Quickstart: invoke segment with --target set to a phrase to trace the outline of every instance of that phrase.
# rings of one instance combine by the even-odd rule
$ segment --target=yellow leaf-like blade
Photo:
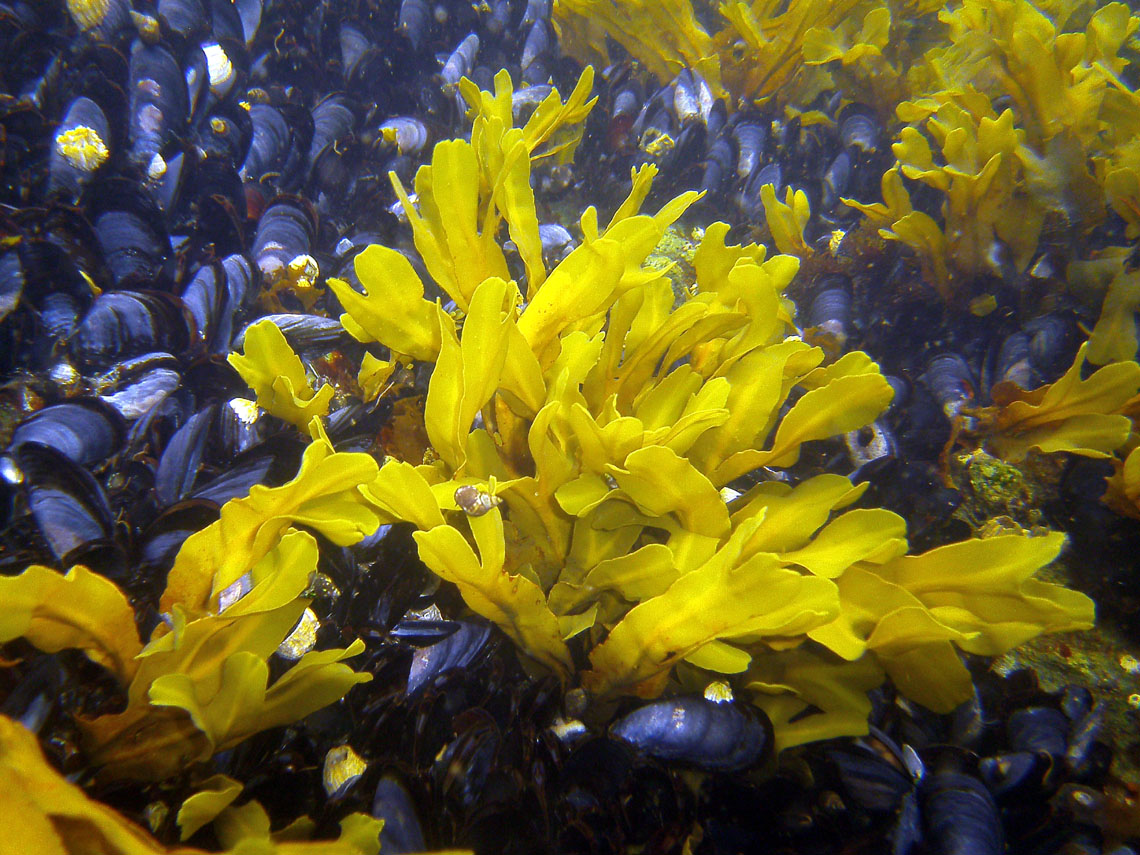
[[[364,495],[380,509],[389,523],[407,521],[424,530],[444,524],[444,519],[436,499],[427,481],[410,463],[390,459],[382,466],[376,479],[361,489]]]
[[[761,198],[765,211],[766,220],[778,249],[781,253],[803,257],[812,254],[812,249],[807,244],[804,238],[804,229],[810,217],[810,211],[806,194],[803,190],[795,190],[791,187],[787,188],[785,201],[781,202],[776,198],[774,185],[766,184],[761,187]]]
[[[348,647],[309,652],[270,686],[265,695],[263,709],[255,716],[247,716],[247,722],[252,729],[231,734],[226,744],[232,745],[261,730],[294,722],[340,699],[354,686],[372,680],[371,674],[356,672],[342,661],[364,652],[364,643],[357,638]]]
[[[192,616],[205,612],[211,595],[233,583],[274,547],[294,521],[315,529],[338,545],[350,545],[375,531],[380,521],[357,488],[374,480],[379,470],[370,454],[334,452],[327,440],[318,438],[306,448],[297,477],[276,489],[255,485],[248,496],[225,503],[218,521],[186,539],[167,578],[167,587],[160,601],[161,611],[170,612],[177,603]]]
[[[1091,628],[1095,619],[1093,602],[1083,594],[1031,578],[1034,573],[1055,559],[1065,540],[1061,533],[1053,533],[1042,537],[1004,536],[954,543],[919,555],[900,557],[875,570],[878,574],[915,595],[942,623],[976,636],[960,645],[966,650],[985,655],[1000,655],[1036,634]]]
[[[510,236],[517,248],[527,273],[527,295],[530,300],[545,281],[546,276],[534,194],[530,186],[531,174],[529,149],[521,138],[522,134],[516,130],[511,138],[517,135],[512,146],[503,152],[503,168],[496,180],[493,201],[507,222]]]
[[[738,674],[747,670],[752,660],[751,654],[740,648],[725,642],[712,640],[685,658],[687,663],[696,667],[722,674]]]
[[[201,828],[210,822],[236,799],[243,789],[243,784],[225,775],[219,774],[208,778],[199,785],[198,791],[184,800],[177,814],[177,823],[180,829],[180,840],[185,841]]]
[[[142,648],[135,622],[134,612],[125,596],[114,583],[82,566],[73,567],[66,575],[39,565],[32,565],[17,576],[0,576],[0,644],[22,637],[41,650],[52,653],[65,649],[81,649],[93,661],[109,669],[123,686],[128,684],[137,670],[136,656]]]
[[[768,713],[774,727],[777,752],[804,743],[844,736],[857,736],[866,733],[871,706],[867,693],[881,684],[885,676],[882,668],[872,656],[852,662],[837,662],[805,647],[773,655],[757,656],[746,676],[746,687],[753,695],[752,702]]]
[[[649,446],[630,453],[625,461],[624,468],[610,467],[610,473],[624,492],[647,514],[655,516],[675,514],[685,528],[695,533],[716,537],[729,532],[729,519],[727,509],[718,491],[711,482],[684,458],[664,446]]]
[[[159,855],[167,851],[142,828],[133,824],[112,809],[91,799],[77,786],[68,781],[48,764],[33,733],[5,716],[0,716],[0,781],[5,787],[4,807],[0,809],[0,816],[4,816],[9,805],[25,809],[4,818],[13,820],[4,826],[10,839],[22,829],[26,832],[17,851],[39,854],[55,853],[96,852],[111,855]]]
[[[576,322],[605,310],[609,306],[625,265],[623,247],[615,241],[600,239],[576,248],[550,273],[544,284],[520,316],[518,326],[531,349],[542,363],[545,351],[563,331]]]
[[[905,553],[907,548],[906,533],[906,521],[898,515],[883,509],[856,509],[841,515],[825,527],[803,548],[784,554],[785,560],[803,567],[816,575],[831,579],[837,578],[848,568],[858,562],[882,563]]]
[[[346,282],[330,278],[327,282],[345,309],[340,321],[354,337],[363,342],[377,341],[397,352],[419,360],[434,361],[439,349],[440,334],[434,304],[424,299],[424,285],[408,260],[401,252],[374,244],[355,257],[354,268],[366,294],[361,295]]]
[[[508,350],[509,329],[513,322],[503,316],[504,302],[513,286],[501,279],[490,278],[480,283],[472,295],[469,312],[465,320],[461,340],[449,329],[444,331],[436,369],[430,381],[425,406],[425,425],[434,449],[455,473],[466,461],[466,445],[475,417],[498,387]]]
[[[483,555],[479,558],[455,527],[445,525],[414,533],[421,559],[434,572],[456,585],[468,606],[477,613],[501,626],[527,653],[563,675],[573,670],[557,619],[548,607],[542,591],[535,583],[520,575],[511,575],[503,567],[502,520],[497,507],[483,516],[469,518]]]
[[[871,423],[888,405],[893,397],[893,389],[879,373],[839,377],[827,386],[807,392],[781,420],[771,449],[763,453],[760,465],[784,467],[793,465],[798,459],[800,446],[805,442],[840,435]]]
[[[760,553],[736,567],[726,566],[733,556],[726,547],[705,565],[678,578],[665,593],[637,605],[613,629],[605,641],[590,652],[592,670],[583,675],[584,685],[602,695],[626,692],[652,694],[661,689],[661,680],[675,663],[697,651],[709,641],[742,635],[771,636],[795,636],[834,619],[839,607],[835,586],[830,581],[781,568],[777,556]]]
[[[733,504],[732,522],[735,527],[744,521],[763,513],[763,521],[745,547],[745,554],[760,552],[786,553],[805,547],[818,529],[826,522],[832,511],[852,504],[867,488],[867,484],[854,485],[846,478],[836,475],[824,474],[809,479],[790,489],[778,482],[762,482]]]
[[[243,354],[232,353],[228,357],[228,361],[256,393],[258,405],[273,415],[303,429],[313,417],[325,417],[335,390],[325,383],[319,391],[314,391],[300,359],[292,350],[280,329],[269,318],[250,326],[245,335]]]
[[[664,593],[680,574],[674,566],[672,549],[662,544],[649,544],[630,553],[601,561],[589,571],[585,578],[585,583],[593,588],[612,590],[630,602],[640,602]]]
[[[1032,450],[1047,453],[1066,452],[1094,458],[1106,458],[1126,442],[1132,431],[1131,420],[1122,415],[1084,414],[1063,419],[1054,424],[992,437],[989,443],[997,455],[1006,460],[1021,460]]]
[[[736,454],[756,448],[787,394],[783,379],[791,362],[812,353],[812,349],[802,343],[755,350],[735,362],[725,375],[730,385],[730,390],[725,406],[730,412],[726,423],[707,432],[694,443],[688,456],[697,468],[710,476],[714,484],[722,485],[748,469],[742,469],[724,479],[718,470],[724,462]],[[817,364],[823,353],[818,352]]]

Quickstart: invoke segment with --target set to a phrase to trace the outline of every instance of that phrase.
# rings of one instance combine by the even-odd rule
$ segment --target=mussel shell
[[[480,41],[479,36],[473,32],[465,37],[456,47],[448,57],[440,73],[441,79],[446,86],[456,87],[462,77],[470,75],[474,67],[475,59],[479,51]]]
[[[0,321],[7,317],[19,304],[23,293],[25,278],[18,253],[14,251],[9,251],[0,255]]]
[[[884,757],[864,746],[858,744],[851,746],[841,746],[827,750],[827,757],[835,766],[848,795],[859,805],[869,811],[886,813],[896,811],[905,796],[912,788],[912,779],[893,763],[887,761]]]
[[[429,130],[424,122],[416,117],[408,116],[394,116],[387,119],[378,126],[381,131],[388,130],[394,134],[398,151],[403,154],[417,154],[425,148],[430,138]]]
[[[971,855],[999,855],[1004,852],[1004,830],[999,811],[991,793],[977,777],[963,772],[943,771],[926,776],[919,790],[920,801],[926,837],[934,846],[932,851],[944,855],[967,853]]]
[[[66,564],[70,557],[87,548],[105,542],[111,537],[112,517],[103,489],[88,471],[53,449],[27,442],[20,450],[16,458],[24,475],[27,504],[36,525],[56,560]]]
[[[325,148],[346,137],[351,133],[356,123],[356,114],[350,101],[346,96],[334,92],[320,101],[312,110],[313,135],[309,150],[309,161],[314,161]]]
[[[1018,330],[1006,337],[1002,342],[998,351],[995,380],[1013,382],[1023,389],[1031,389],[1035,387],[1036,373],[1031,364],[1029,356],[1030,338],[1025,332]]]
[[[99,398],[114,408],[127,420],[139,418],[163,402],[166,397],[179,388],[181,381],[180,364],[170,353],[154,352],[120,362],[103,374],[95,378],[96,387],[100,390]]]
[[[62,192],[68,194],[72,200],[77,199],[83,188],[95,175],[97,168],[91,169],[75,164],[61,153],[57,145],[53,145],[49,165],[48,193]],[[80,96],[71,103],[60,125],[56,131],[56,137],[77,128],[84,127],[93,131],[108,149],[111,143],[111,132],[109,123],[103,109],[94,101],[89,98]]]
[[[970,367],[962,357],[955,353],[943,353],[933,357],[928,361],[924,377],[926,385],[947,416],[952,419],[958,415],[963,407],[973,401],[975,385]]]
[[[548,60],[555,40],[554,34],[548,21],[540,19],[534,22],[529,29],[524,45],[521,62],[523,82],[530,85],[546,83],[550,75]]]
[[[737,153],[736,168],[738,177],[745,179],[758,169],[765,155],[768,136],[766,124],[758,117],[744,117],[732,124],[729,132],[736,146]]]
[[[232,464],[214,478],[198,486],[191,495],[192,499],[208,501],[219,506],[230,500],[248,495],[252,486],[264,483],[277,461],[270,455],[260,455],[256,450],[251,452],[251,456],[239,463]]]
[[[701,696],[688,695],[654,701],[631,712],[612,725],[610,732],[615,737],[627,742],[641,752],[663,760],[690,763],[711,770],[729,771],[742,769],[753,765],[773,749],[772,725],[761,712],[742,707],[733,702],[713,702]]]
[[[873,110],[863,104],[848,104],[841,110],[837,122],[841,146],[860,155],[868,155],[877,151],[881,143],[882,129]]]
[[[427,0],[401,0],[398,15],[397,27],[399,32],[410,41],[413,47],[417,50],[422,46],[429,33],[432,21],[432,13]]]
[[[1043,382],[1052,382],[1062,374],[1072,363],[1080,338],[1078,327],[1073,320],[1056,314],[1049,314],[1032,320],[1024,325],[1025,332],[1030,336],[1028,357],[1030,364],[1037,375]]]
[[[384,825],[380,833],[381,851],[393,855],[426,851],[427,847],[422,827],[418,819],[415,803],[406,789],[394,775],[385,775],[378,783],[373,796],[371,815],[375,818],[383,820]]]
[[[24,444],[34,443],[51,448],[75,463],[84,466],[103,461],[119,451],[125,438],[125,426],[117,411],[97,399],[78,398],[44,408],[19,424],[13,433],[10,448],[18,452]]]
[[[840,197],[847,196],[852,176],[852,161],[848,152],[844,150],[839,152],[831,162],[822,177],[823,194],[821,202],[823,210],[829,211],[839,203]]]
[[[1007,730],[1009,745],[1016,751],[1038,752],[1059,757],[1065,754],[1070,723],[1066,716],[1058,709],[1038,706],[1025,708],[1014,711],[1007,720]]]
[[[242,30],[247,47],[251,45],[259,29],[263,10],[264,0],[234,0],[233,4],[236,8],[241,21]]]
[[[310,252],[317,228],[316,217],[310,204],[298,197],[282,196],[276,198],[266,209],[260,219],[253,243],[252,254],[255,262],[263,275],[271,279],[282,274],[290,261],[299,256]]]
[[[275,107],[265,104],[252,104],[249,110],[253,131],[249,147],[239,173],[243,180],[259,181],[271,171],[278,172],[282,169],[289,154],[293,136],[292,130],[281,111]]]
[[[229,308],[229,294],[225,279],[225,274],[220,264],[209,264],[201,267],[182,291],[181,298],[187,310],[194,320],[198,339],[205,347],[210,348],[214,342],[223,315]],[[228,348],[228,341],[224,346]]]
[[[210,406],[194,414],[176,431],[167,444],[159,460],[155,475],[155,493],[161,505],[168,507],[189,494],[197,477],[216,412],[216,407]]]
[[[117,287],[131,287],[152,283],[163,274],[165,265],[172,254],[170,240],[165,228],[162,211],[152,198],[126,179],[113,179],[93,187],[89,215],[104,260]]]
[[[403,620],[393,626],[389,633],[391,637],[395,638],[402,642],[418,647],[431,646],[451,636],[460,629],[460,624],[453,621],[421,619],[422,620]],[[367,548],[362,542],[361,548]]]
[[[141,569],[161,568],[165,570],[170,567],[178,550],[186,538],[216,521],[219,514],[219,504],[205,499],[194,499],[179,503],[167,509],[149,524],[139,537],[136,544],[136,557]]]
[[[735,161],[735,153],[731,143],[727,138],[721,136],[715,140],[706,153],[700,187],[709,197],[718,195],[725,186],[728,178],[732,172]]]
[[[156,8],[160,21],[170,30],[182,37],[187,39],[210,32],[213,27],[211,12],[215,3],[208,7],[200,0],[158,0]]]
[[[439,675],[458,668],[467,668],[479,655],[491,634],[490,627],[485,624],[478,624],[467,621],[457,621],[459,628],[443,640],[429,646],[417,649],[410,667],[406,693],[412,697],[427,686]]]
[[[852,298],[848,282],[843,282],[847,277],[827,277],[823,284],[829,286],[818,292],[811,302],[806,321],[806,327],[818,327],[833,322],[840,331],[846,331],[849,327],[852,317]]]
[[[210,0],[210,13],[212,20],[211,32],[215,39],[232,39],[241,41],[244,46],[246,40],[240,10],[233,0]],[[260,8],[260,0],[255,4]]]
[[[71,354],[81,362],[94,367],[105,367],[118,360],[155,351],[181,353],[190,344],[193,321],[181,300],[165,292],[147,291],[109,291],[99,295],[84,316],[70,342]]]
[[[979,759],[979,775],[998,802],[1030,794],[1039,795],[1043,780],[1048,773],[1052,765],[1050,761],[1038,753],[1026,751],[1014,751]]]
[[[189,97],[184,76],[178,62],[164,46],[136,40],[132,46],[129,69],[129,137],[136,160],[145,168],[174,136],[182,132],[189,118]]]

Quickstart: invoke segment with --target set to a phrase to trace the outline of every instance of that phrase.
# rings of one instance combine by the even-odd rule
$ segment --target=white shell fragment
[[[248,593],[252,587],[252,580],[250,574],[246,573],[218,593],[218,614],[222,613]]]
[[[314,648],[320,626],[319,620],[311,608],[306,608],[292,631],[281,643],[275,653],[292,662],[299,659]]]
[[[344,793],[367,769],[367,763],[353,750],[351,746],[346,744],[330,749],[326,755],[323,768],[322,777],[323,786],[328,796],[332,798]]]
[[[202,50],[206,57],[210,88],[217,95],[224,95],[228,90],[234,79],[234,68],[228,56],[222,46],[217,43],[202,44]]]

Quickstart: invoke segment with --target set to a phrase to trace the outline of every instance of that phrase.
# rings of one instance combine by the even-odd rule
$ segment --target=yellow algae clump
[[[668,269],[646,263],[667,230],[697,197],[683,193],[652,214],[639,213],[656,170],[649,165],[633,173],[629,195],[604,227],[592,207],[581,216],[582,244],[526,291],[492,267],[458,287],[455,247],[487,242],[487,230],[424,224],[416,245],[436,255],[427,267],[442,289],[461,295],[463,311],[450,315],[423,298],[423,284],[392,251],[378,248],[358,256],[356,272],[369,297],[346,293],[346,321],[402,354],[414,349],[433,365],[423,416],[434,454],[420,466],[390,459],[362,491],[384,522],[410,521],[423,563],[458,589],[469,609],[498,624],[529,658],[599,698],[659,695],[680,669],[704,671],[703,683],[731,675],[774,720],[780,746],[866,729],[867,691],[889,675],[924,703],[944,710],[968,697],[955,650],[1002,651],[1036,634],[1090,626],[1093,609],[1087,597],[1031,578],[1060,550],[1062,536],[1036,539],[1018,535],[967,542],[908,557],[905,521],[888,510],[852,507],[866,488],[837,475],[818,475],[795,485],[765,481],[726,501],[721,488],[759,467],[791,467],[805,446],[872,423],[893,396],[877,365],[857,351],[825,365],[825,354],[797,337],[785,291],[799,268],[798,258],[725,243],[728,225],[712,223],[691,260],[696,281],[675,289]],[[471,210],[490,211],[496,207],[498,160],[462,153],[473,173],[458,174]],[[442,210],[436,168],[470,144],[442,142],[416,182],[423,211]],[[589,669],[576,675],[568,646],[571,637],[588,650]],[[949,570],[965,557],[980,571],[965,587]],[[529,187],[517,184],[511,210],[528,211]],[[488,114],[478,114],[471,140],[487,139]],[[788,202],[788,242],[798,230],[793,199]],[[387,313],[370,304],[382,292]],[[839,656],[822,660],[820,644]]]
[[[377,528],[380,519],[359,488],[376,477],[377,465],[368,455],[334,452],[314,419],[313,435],[296,479],[278,488],[254,487],[250,496],[225,503],[219,521],[188,538],[178,553],[160,603],[167,617],[144,646],[138,638],[131,606],[117,585],[78,566],[65,575],[37,565],[0,582],[8,608],[0,624],[0,643],[21,637],[44,651],[78,648],[113,673],[128,696],[126,710],[79,721],[85,755],[102,777],[160,780],[268,728],[290,723],[341,698],[353,685],[371,679],[342,663],[365,649],[359,639],[346,648],[305,651],[290,669],[270,684],[267,660],[289,636],[310,603],[304,594],[316,569],[318,552],[315,536],[292,526],[300,523],[343,545],[354,543]]]
[[[67,8],[73,20],[84,30],[90,30],[98,27],[103,21],[111,5],[114,0],[67,0]]]
[[[55,141],[57,151],[74,167],[85,172],[93,172],[106,161],[110,153],[100,135],[91,128],[81,125],[59,133]]]
[[[107,855],[205,855],[205,850],[188,847],[167,848],[142,827],[87,796],[80,787],[67,780],[48,763],[34,734],[13,720],[0,715],[0,782],[8,793],[0,807],[0,820],[7,829],[14,830],[29,852],[98,852]],[[219,774],[203,782],[203,790],[188,799],[179,815],[180,824],[184,820],[182,840],[210,820],[215,820],[215,831],[226,852],[261,852],[270,855],[301,855],[323,853],[330,855],[377,855],[382,822],[360,813],[347,814],[340,822],[340,834],[337,840],[313,841],[296,839],[310,836],[315,825],[305,817],[289,826],[280,837],[270,833],[268,816],[256,801],[234,808],[227,805],[240,793],[241,785]]]
[[[1031,450],[1047,453],[1064,452],[1099,458],[1108,457],[1128,440],[1133,424],[1123,411],[1140,389],[1140,365],[1134,361],[1113,363],[1100,368],[1083,379],[1081,375],[1090,345],[1086,342],[1079,350],[1073,364],[1058,381],[1028,392],[1008,381],[997,384],[992,393],[995,403],[974,413],[977,421],[967,434],[982,438],[1001,458],[1020,461]]]

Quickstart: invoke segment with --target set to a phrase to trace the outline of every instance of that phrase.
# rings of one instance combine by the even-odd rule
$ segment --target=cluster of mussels
[[[410,246],[387,174],[409,183],[435,141],[464,134],[461,77],[489,90],[500,67],[527,85],[512,96],[519,117],[578,71],[559,55],[548,2],[437,0],[12,0],[0,4],[0,221],[0,361],[4,452],[0,460],[0,571],[11,576],[31,564],[84,565],[115,581],[130,597],[143,638],[160,623],[158,597],[180,545],[256,484],[280,485],[296,473],[305,445],[295,430],[246,402],[247,386],[225,360],[251,324],[269,316],[313,372],[339,389],[325,428],[339,450],[375,451],[399,430],[401,400],[354,403],[346,364],[358,365],[364,348],[345,334],[324,278],[356,279],[352,262],[367,245]],[[296,726],[268,730],[214,756],[209,770],[240,780],[278,828],[307,813],[320,836],[351,808],[383,818],[382,853],[456,845],[482,852],[968,852],[1136,852],[1137,810],[1111,791],[1098,709],[1084,689],[1045,694],[1028,674],[978,674],[977,700],[951,717],[935,716],[879,689],[871,737],[804,746],[772,759],[771,727],[756,710],[711,693],[620,706],[610,721],[583,724],[581,699],[525,672],[507,638],[487,623],[468,618],[458,594],[424,569],[407,530],[385,526],[356,547],[323,546],[311,595],[311,650],[363,638],[367,652],[354,666],[374,679]],[[1016,296],[1041,284],[1008,281],[999,310],[964,337],[941,308],[901,287],[912,271],[895,255],[849,258],[823,253],[802,295],[805,328],[838,349],[866,349],[894,376],[895,404],[876,424],[800,465],[805,470],[852,471],[875,485],[877,502],[907,516],[915,541],[939,542],[959,494],[942,483],[938,464],[952,418],[1003,376],[1035,384],[1057,378],[1076,352],[1078,315],[1062,308],[1021,326]],[[840,198],[872,199],[888,158],[888,136],[876,111],[829,92],[791,121],[754,110],[729,110],[689,71],[659,90],[627,63],[610,68],[574,173],[568,166],[536,166],[543,251],[558,258],[574,240],[554,215],[585,181],[593,201],[628,183],[629,166],[655,162],[667,188],[704,189],[703,205],[743,230],[764,223],[761,187],[804,189],[811,203],[810,242],[822,245],[859,218]],[[191,773],[156,784],[97,781],[86,767],[74,718],[116,712],[123,699],[99,668],[75,651],[48,655],[20,641],[5,647],[0,712],[36,733],[52,764],[169,845],[179,836],[172,809],[202,782]],[[1109,517],[1088,521],[1103,473],[1074,470],[1068,513],[1093,542]],[[269,662],[278,673],[301,654],[283,647]],[[220,846],[207,826],[190,842]],[[422,395],[425,377],[408,377],[405,387]]]

